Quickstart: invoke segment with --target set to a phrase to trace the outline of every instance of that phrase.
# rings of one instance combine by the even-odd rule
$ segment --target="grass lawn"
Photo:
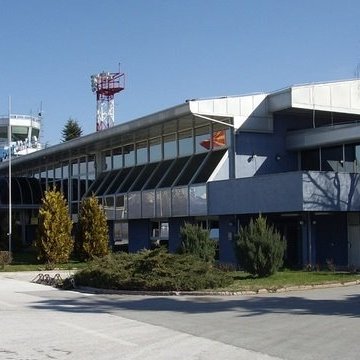
[[[0,271],[10,272],[25,271],[37,271],[50,270],[45,264],[39,263],[36,257],[36,253],[32,251],[27,251],[25,252],[13,253],[13,260],[11,264],[5,265],[4,269],[0,269]],[[67,263],[63,264],[56,264],[55,269],[71,270],[72,269],[80,269],[85,267],[87,263],[80,262],[75,260],[71,260]]]
[[[343,272],[317,271],[312,272],[306,271],[296,271],[284,270],[266,278],[255,278],[246,273],[237,271],[232,273],[235,282],[225,288],[217,289],[215,290],[232,292],[251,291],[257,291],[261,289],[266,289],[270,291],[274,291],[281,288],[296,286],[301,286],[325,284],[339,283],[343,283],[360,280],[360,274],[352,274]]]

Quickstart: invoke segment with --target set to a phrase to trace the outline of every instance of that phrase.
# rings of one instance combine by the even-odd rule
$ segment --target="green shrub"
[[[136,254],[118,253],[120,254],[110,254],[102,258],[89,262],[87,268],[76,273],[75,278],[75,284],[103,288],[129,290],[170,291],[188,291],[219,287],[229,285],[233,280],[230,275],[215,268],[209,263],[202,261],[191,255],[184,255],[170,254],[163,248],[158,248],[152,251],[146,250]]]
[[[235,238],[235,252],[241,267],[246,271],[253,275],[256,275],[260,277],[266,277],[276,272],[283,265],[283,258],[286,247],[285,241],[277,231],[273,227],[268,225],[265,218],[260,215],[254,222],[251,218],[250,225],[241,228],[239,233]]]
[[[87,260],[104,256],[109,252],[109,240],[107,222],[106,216],[104,210],[95,197],[91,196],[83,200],[81,204],[77,226],[76,247],[77,256],[82,260]]]
[[[204,261],[209,262],[213,262],[215,258],[216,250],[216,241],[210,239],[209,235],[209,231],[200,227],[201,226],[186,223],[180,230],[181,240],[181,244],[178,252],[181,254],[190,254],[195,256]]]
[[[51,264],[67,262],[73,250],[73,240],[71,234],[73,224],[70,218],[67,204],[63,194],[58,191],[54,188],[53,190],[47,190],[42,200],[42,204],[39,211],[39,234],[35,244],[38,250],[38,260]]]

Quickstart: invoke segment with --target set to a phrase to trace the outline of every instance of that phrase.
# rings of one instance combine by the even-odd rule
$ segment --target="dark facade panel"
[[[297,212],[303,210],[302,179],[302,172],[291,172],[287,173],[259,176],[254,177],[211,182],[208,183],[208,203],[210,215],[245,214],[249,214],[279,212]]]

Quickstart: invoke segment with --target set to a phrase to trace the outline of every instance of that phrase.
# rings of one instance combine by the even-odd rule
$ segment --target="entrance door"
[[[358,268],[360,268],[360,225],[349,224],[348,229],[348,241],[349,245],[348,252],[348,265],[350,266],[354,266]]]

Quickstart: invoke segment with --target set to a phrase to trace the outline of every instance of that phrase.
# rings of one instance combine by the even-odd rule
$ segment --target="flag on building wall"
[[[202,146],[208,150],[211,148],[221,147],[225,145],[226,145],[226,135],[225,130],[220,130],[213,133],[212,139],[203,140],[200,144]]]

